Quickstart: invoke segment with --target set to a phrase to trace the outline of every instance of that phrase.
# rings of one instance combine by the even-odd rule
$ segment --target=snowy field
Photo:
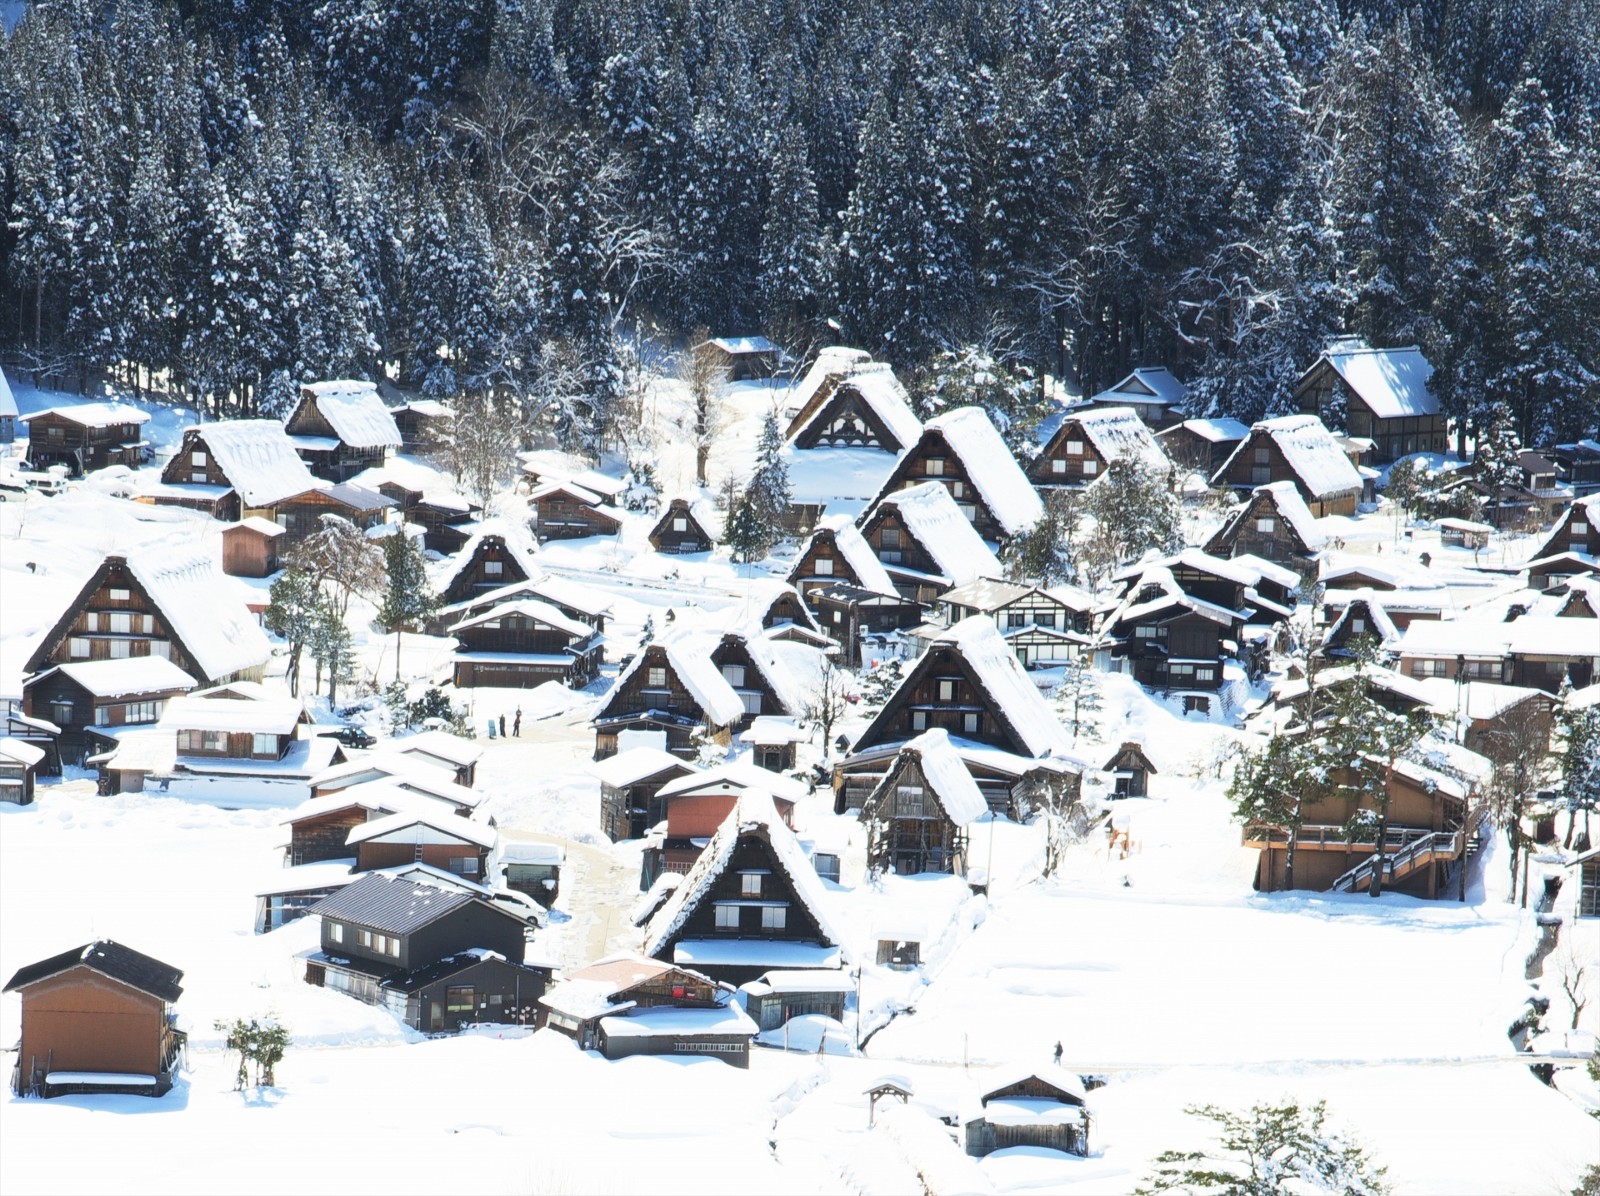
[[[1239,737],[1224,721],[1185,719],[1120,677],[1106,679],[1101,731],[1076,746],[1097,763],[1126,737],[1144,740],[1160,770],[1149,797],[1117,807],[1137,846],[1130,859],[1110,858],[1101,834],[1070,849],[1058,875],[1039,880],[1040,834],[1008,823],[974,827],[970,857],[994,878],[985,899],[955,880],[865,882],[861,829],[820,795],[799,804],[796,829],[842,855],[844,884],[826,889],[854,954],[871,958],[873,928],[886,918],[921,919],[932,945],[920,976],[867,967],[860,992],[870,1036],[864,1056],[847,1054],[855,1026],[829,1035],[829,1054],[758,1048],[747,1072],[707,1058],[606,1061],[551,1033],[424,1040],[381,1011],[302,982],[296,953],[316,941],[309,920],[263,937],[251,933],[255,894],[281,863],[282,809],[227,810],[148,794],[99,798],[81,773],[41,787],[34,807],[0,807],[0,974],[100,935],[116,938],[185,970],[179,1022],[192,1036],[187,1078],[161,1101],[122,1097],[0,1100],[0,1192],[320,1191],[653,1192],[917,1192],[940,1166],[959,1169],[896,1118],[869,1132],[864,1088],[888,1072],[911,1079],[917,1116],[965,1115],[990,1074],[1047,1063],[1058,1040],[1069,1070],[1100,1076],[1090,1158],[1006,1150],[965,1167],[972,1187],[1014,1192],[1126,1193],[1139,1183],[1157,1153],[1199,1141],[1186,1105],[1327,1100],[1333,1124],[1354,1132],[1404,1193],[1565,1193],[1600,1152],[1600,1125],[1514,1060],[1506,1032],[1529,995],[1522,968],[1536,938],[1532,915],[1506,902],[1504,859],[1483,857],[1467,902],[1250,892],[1255,854],[1240,847],[1216,764]],[[585,692],[482,690],[462,695],[476,724],[524,708],[521,738],[485,740],[478,782],[504,836],[559,840],[570,854],[556,911],[529,954],[568,967],[637,945],[638,844],[610,845],[599,830],[599,785],[589,773],[592,707],[645,624],[720,625],[748,606],[749,578],[719,555],[664,559],[647,550],[644,517],[629,516],[619,544],[580,541],[544,547],[539,563],[605,593],[612,606],[608,676]],[[0,692],[17,693],[25,655],[105,551],[183,540],[217,553],[215,525],[188,514],[127,503],[93,480],[61,497],[0,505]],[[275,1090],[238,1094],[214,1021],[272,1013],[294,1032]],[[711,481],[747,462],[772,391],[735,387],[726,437],[711,457]],[[1431,547],[1381,520],[1348,521],[1345,551],[1407,558]],[[419,685],[448,671],[449,641],[407,636],[403,660]],[[367,633],[359,603],[352,611],[368,678],[393,675],[392,638]],[[693,482],[680,440],[663,458],[672,484]],[[19,1003],[0,1000],[0,1044],[18,1040]],[[665,387],[661,420],[682,426],[682,396]]]

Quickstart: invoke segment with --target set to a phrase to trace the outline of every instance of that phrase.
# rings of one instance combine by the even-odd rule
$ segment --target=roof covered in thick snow
[[[1185,385],[1166,367],[1139,367],[1113,386],[1093,396],[1091,401],[1098,403],[1134,402],[1172,406],[1182,402],[1187,393]]]
[[[1362,488],[1361,476],[1332,435],[1315,415],[1290,415],[1261,421],[1253,425],[1250,436],[1238,446],[1215,477],[1224,478],[1239,454],[1250,450],[1258,435],[1270,439],[1312,497],[1319,500],[1346,494],[1359,493]]]
[[[885,568],[847,515],[834,515],[824,517],[818,524],[811,539],[823,532],[831,534],[836,547],[855,574],[861,588],[885,595],[895,595],[897,591]],[[797,555],[797,560],[803,560],[811,548],[810,539]]]
[[[1039,757],[1052,752],[1066,753],[1067,737],[1048,704],[990,618],[975,616],[955,624],[937,637],[934,642],[951,645],[957,649],[972,668],[975,675],[1032,753]]]
[[[307,384],[302,389],[315,397],[317,409],[333,429],[339,440],[348,446],[359,448],[400,447],[402,439],[392,414],[384,404],[374,384],[357,380],[341,380]]]
[[[940,432],[967,472],[979,494],[1007,535],[1014,535],[1033,525],[1043,514],[1042,502],[986,413],[979,407],[964,407],[949,411],[928,422],[927,429]]]
[[[716,634],[693,629],[683,629],[657,639],[640,652],[621,674],[595,713],[596,718],[605,718],[612,702],[625,691],[631,678],[648,662],[657,662],[664,653],[667,664],[710,722],[719,727],[741,722],[744,712],[742,700],[711,660],[711,654],[721,640]]]
[[[305,710],[299,699],[286,696],[254,700],[189,695],[169,700],[161,721],[162,725],[175,731],[184,730],[285,735],[293,733]]]
[[[785,825],[769,793],[751,788],[743,793],[682,882],[650,922],[644,942],[645,954],[655,955],[662,951],[712,890],[715,883],[729,865],[739,840],[746,835],[759,835],[769,844],[795,895],[815,921],[824,945],[840,945],[843,940],[829,923],[821,883],[793,832]]]
[[[98,402],[58,406],[38,411],[21,417],[23,423],[50,416],[55,416],[84,427],[95,428],[111,427],[128,424],[143,424],[151,418],[146,412],[132,405],[108,402]]]
[[[933,559],[940,572],[955,585],[964,585],[981,578],[999,578],[1004,574],[1000,563],[963,514],[945,486],[937,482],[926,482],[887,495],[877,509],[892,508],[897,510],[908,531]]]
[[[197,684],[196,680],[166,657],[149,656],[64,663],[52,670],[69,677],[95,697],[104,697],[192,690]]]
[[[186,432],[185,443],[195,438],[201,439],[217,465],[247,507],[265,507],[325,485],[312,475],[280,423],[271,419],[239,419],[201,425]]]
[[[888,363],[864,361],[837,367],[832,373],[838,375],[835,395],[847,389],[852,390],[902,447],[908,447],[916,442],[922,431],[922,425],[912,410],[908,394]],[[830,404],[818,403],[806,421],[791,430],[796,437],[817,418]]]
[[[1227,443],[1242,441],[1249,434],[1249,426],[1236,419],[1222,417],[1205,419],[1189,419],[1157,434],[1158,438],[1178,429],[1185,430],[1210,443]]]
[[[1439,402],[1427,386],[1434,369],[1417,346],[1377,350],[1358,338],[1336,342],[1325,351],[1323,358],[1376,416],[1385,419],[1439,414]]]
[[[587,638],[595,629],[567,616],[550,603],[530,598],[523,598],[504,602],[476,616],[464,620],[448,628],[452,633],[496,621],[510,615],[516,615],[547,626],[579,639]]]
[[[437,593],[447,592],[459,575],[471,566],[484,540],[492,535],[501,538],[514,559],[529,579],[539,577],[540,571],[534,560],[537,549],[534,539],[524,524],[511,520],[492,517],[471,525],[471,534],[460,550],[441,564],[434,572],[433,581]],[[473,602],[482,600],[481,594]]]
[[[924,780],[953,823],[958,826],[965,826],[984,817],[990,808],[945,729],[933,728],[915,737],[901,747],[901,754],[915,753]],[[891,770],[879,787],[888,786],[895,774]],[[869,806],[873,804],[875,796],[867,801]]]
[[[1128,461],[1162,473],[1170,468],[1171,463],[1148,427],[1132,408],[1124,406],[1108,406],[1084,411],[1067,418],[1057,436],[1070,435],[1076,428],[1108,464],[1120,461]]]
[[[264,632],[242,603],[228,598],[221,578],[208,557],[150,553],[128,558],[128,568],[154,601],[165,620],[202,673],[201,681],[217,679],[262,666],[270,656],[270,645]]]

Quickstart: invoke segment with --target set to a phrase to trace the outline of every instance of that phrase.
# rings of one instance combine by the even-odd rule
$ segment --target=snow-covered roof
[[[929,421],[926,427],[941,432],[951,450],[958,456],[979,494],[1007,535],[1014,535],[1033,525],[1043,514],[1042,502],[1002,439],[986,412],[976,407],[964,407],[949,411]]]
[[[711,1007],[690,1007],[658,1006],[631,1010],[627,1015],[602,1017],[600,1028],[608,1038],[644,1038],[667,1037],[675,1040],[736,1035],[753,1037],[759,1032],[756,1024],[737,1003],[731,1002]]]
[[[805,558],[817,533],[824,531],[831,533],[836,548],[856,575],[860,587],[879,594],[894,595],[898,592],[884,567],[848,516],[844,515],[825,516],[819,523],[812,536],[797,555],[797,561]]]
[[[1125,460],[1164,474],[1172,464],[1146,424],[1131,407],[1123,406],[1109,406],[1085,411],[1071,417],[1061,426],[1065,428],[1076,427],[1108,464]]]
[[[1059,722],[992,620],[984,616],[974,616],[957,623],[939,635],[934,642],[951,645],[964,657],[976,676],[1032,754],[1042,756],[1054,752],[1061,754],[1067,752],[1067,738]]]
[[[458,492],[454,479],[444,472],[414,458],[405,456],[391,456],[380,465],[372,466],[355,475],[351,480],[354,484],[376,492],[385,484],[394,485],[422,495],[422,501],[435,506],[458,511],[470,511],[474,504]]]
[[[777,745],[804,742],[809,738],[809,734],[797,725],[793,718],[773,716],[758,716],[753,720],[752,725],[739,736],[739,742],[761,745]]]
[[[1190,595],[1179,585],[1166,564],[1158,563],[1144,567],[1138,578],[1129,588],[1124,603],[1109,617],[1107,625],[1112,626],[1125,622],[1136,621],[1168,609],[1183,609],[1227,628],[1244,619],[1244,612],[1233,610]],[[1142,597],[1149,587],[1155,587],[1159,593],[1149,598]]]
[[[359,448],[399,447],[403,440],[391,413],[384,404],[374,384],[362,381],[344,380],[308,384],[302,388],[315,396],[317,409],[346,446]]]
[[[1216,476],[1224,477],[1239,454],[1248,451],[1257,434],[1268,437],[1276,445],[1289,467],[1315,499],[1325,499],[1333,496],[1359,492],[1363,486],[1361,476],[1334,438],[1314,414],[1285,416],[1261,421],[1253,425],[1250,436],[1238,446]]]
[[[229,531],[239,529],[251,531],[259,535],[274,539],[287,533],[286,528],[262,517],[252,515],[241,520],[230,523],[225,526],[224,530]]]
[[[298,699],[287,697],[258,700],[211,698],[190,695],[169,700],[160,724],[174,731],[186,730],[283,735],[293,733],[305,710]]]
[[[758,833],[766,840],[798,899],[815,920],[823,945],[837,946],[844,941],[830,925],[821,883],[795,836],[781,818],[769,792],[753,789],[744,792],[681,883],[649,924],[643,948],[647,955],[658,955],[685,924],[726,869],[742,836]]]
[[[1486,782],[1493,770],[1492,762],[1480,754],[1436,734],[1424,738],[1402,757],[1393,762],[1395,771],[1430,789],[1436,789],[1456,798],[1465,799],[1478,786]]]
[[[941,573],[956,585],[964,585],[981,578],[999,578],[1004,575],[1000,563],[963,514],[945,486],[937,482],[925,482],[885,496],[878,508],[895,507],[909,532],[928,553]]]
[[[1183,429],[1210,443],[1225,443],[1242,441],[1249,433],[1249,426],[1238,420],[1224,417],[1205,419],[1190,419],[1156,434],[1158,438],[1178,429]]]
[[[179,638],[206,681],[257,668],[266,662],[272,650],[265,634],[242,602],[231,600],[209,557],[154,552],[128,557],[127,567],[147,592],[174,634]]]
[[[1324,639],[1330,641],[1348,625],[1358,605],[1364,603],[1372,624],[1362,633],[1375,635],[1383,647],[1390,647],[1399,641],[1401,634],[1383,606],[1382,598],[1386,595],[1369,590],[1348,591],[1348,604],[1328,630]]]
[[[1182,402],[1187,393],[1185,385],[1164,367],[1140,367],[1111,387],[1093,396],[1090,401],[1100,403],[1110,403],[1131,401],[1150,404],[1175,405]]]
[[[239,419],[201,425],[186,432],[185,443],[200,438],[246,507],[265,507],[325,485],[312,475],[280,423],[271,419]]]
[[[0,737],[0,757],[20,764],[26,767],[34,766],[44,759],[46,753],[39,747],[11,737]]]
[[[1255,493],[1266,493],[1279,516],[1289,523],[1308,550],[1314,552],[1320,550],[1326,542],[1327,536],[1318,525],[1315,518],[1294,484],[1288,481],[1281,481],[1256,488]]]
[[[617,679],[594,717],[604,717],[611,702],[626,689],[628,681],[650,660],[655,659],[654,648],[665,654],[668,665],[711,723],[720,727],[742,721],[744,713],[742,700],[711,660],[711,655],[721,638],[712,633],[686,628],[659,638],[638,654]]]
[[[19,409],[8,380],[5,375],[3,370],[0,370],[0,417],[16,417],[19,413]]]
[[[795,803],[809,795],[806,787],[798,781],[758,766],[744,759],[736,759],[669,781],[658,790],[658,797],[668,798],[684,793],[720,788],[730,792],[745,791],[764,793],[773,798]]]
[[[70,678],[95,697],[111,697],[179,690],[188,691],[196,687],[198,681],[165,657],[148,656],[67,663],[56,666],[55,670]]]
[[[965,826],[984,817],[989,811],[988,804],[944,729],[934,728],[922,733],[903,745],[901,752],[916,752],[923,777],[942,807],[955,825]],[[881,784],[888,786],[892,771]]]
[[[844,368],[834,394],[849,388],[856,392],[862,401],[903,448],[916,444],[923,426],[912,410],[908,394],[888,363],[865,361]],[[806,423],[795,429],[796,436],[825,410],[828,404],[823,403]]]
[[[443,817],[465,821],[449,803],[408,790],[388,781],[372,781],[312,798],[287,811],[280,821],[280,825],[290,825],[330,813],[354,807],[385,815],[414,811],[433,811]]]
[[[563,480],[550,480],[540,484],[527,493],[528,502],[535,502],[555,494],[562,494],[588,505],[597,506],[603,501],[602,496],[574,482]]]
[[[56,416],[85,427],[100,428],[131,424],[142,424],[148,422],[151,417],[141,409],[132,405],[108,402],[96,402],[47,408],[21,417],[23,424],[48,416]]]
[[[842,376],[854,366],[871,360],[870,354],[863,350],[839,346],[823,347],[802,379],[795,388],[791,405],[795,411],[803,410],[821,388],[833,378]]]
[[[562,844],[551,842],[517,841],[508,841],[501,844],[501,860],[505,863],[556,866],[564,864],[566,857],[566,849]]]
[[[494,517],[471,525],[471,533],[460,550],[441,564],[434,574],[435,592],[442,593],[447,592],[458,576],[471,566],[483,541],[490,536],[500,537],[514,560],[530,580],[538,576],[540,571],[534,560],[538,548],[527,528],[519,522]],[[479,595],[474,601],[481,601],[483,596]]]
[[[731,355],[763,354],[780,352],[778,346],[764,336],[744,336],[742,337],[720,337],[710,338],[705,342]]]
[[[452,633],[501,619],[509,615],[518,615],[558,630],[579,639],[585,638],[594,632],[594,628],[567,616],[550,603],[530,598],[521,598],[500,604],[478,615],[459,622],[448,629]]]
[[[700,771],[699,766],[658,748],[639,746],[618,753],[604,760],[586,766],[586,770],[606,785],[619,788],[672,769],[684,769],[694,773]]]
[[[382,838],[416,828],[424,827],[446,838],[470,843],[488,849],[495,845],[497,833],[493,827],[457,815],[441,807],[434,811],[418,804],[396,813],[361,824],[349,832],[347,843],[353,846],[370,840]]]
[[[1438,401],[1427,386],[1434,369],[1417,346],[1389,349],[1376,349],[1358,339],[1335,342],[1322,356],[1379,419],[1436,415],[1440,412]]]
[[[485,749],[476,741],[438,729],[432,729],[393,741],[388,745],[391,750],[403,756],[421,756],[438,758],[460,767],[470,767],[482,758]]]
[[[450,418],[454,416],[454,411],[440,401],[428,399],[420,399],[410,401],[394,409],[397,412],[408,412],[424,418]]]

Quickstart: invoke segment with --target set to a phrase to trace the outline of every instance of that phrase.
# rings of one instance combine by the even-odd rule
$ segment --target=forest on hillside
[[[1,355],[54,384],[86,388],[103,379],[163,391],[221,414],[279,411],[298,378],[383,374],[433,395],[490,394],[575,448],[601,444],[643,345],[671,343],[699,326],[727,335],[765,332],[796,350],[839,339],[882,355],[918,388],[936,384],[941,361],[979,359],[1015,380],[1051,374],[1088,394],[1139,364],[1167,364],[1191,384],[1193,413],[1253,417],[1282,408],[1289,384],[1336,332],[1425,348],[1445,410],[1472,427],[1504,404],[1527,442],[1591,433],[1600,396],[1600,6],[1589,0],[883,0],[53,0],[28,7],[0,49]]]

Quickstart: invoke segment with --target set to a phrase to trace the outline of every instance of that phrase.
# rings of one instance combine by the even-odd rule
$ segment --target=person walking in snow
[[[522,719],[522,711],[520,706],[516,709],[512,729],[512,734],[515,738],[520,736],[520,730]]]
[[[1061,1063],[1063,1054],[1063,1044],[1058,1040],[1055,1044],[1053,1054],[1054,1062],[1058,1067]]]
[[[506,738],[506,716],[502,713],[499,717],[499,733],[501,738]]]

